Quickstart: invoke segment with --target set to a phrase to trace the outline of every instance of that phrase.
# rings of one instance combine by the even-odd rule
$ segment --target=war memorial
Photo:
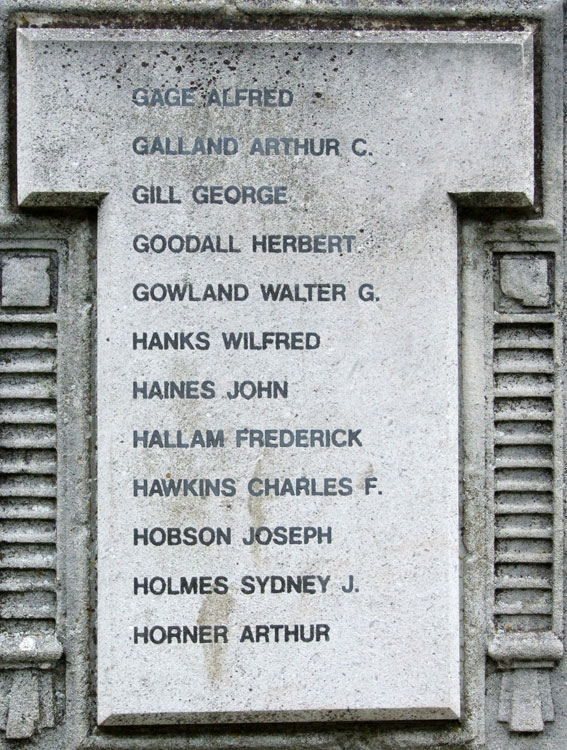
[[[567,672],[564,660],[563,520],[565,499],[564,102],[563,4],[554,0],[295,0],[180,2],[173,0],[0,0],[0,748],[29,750],[559,750],[567,745]]]

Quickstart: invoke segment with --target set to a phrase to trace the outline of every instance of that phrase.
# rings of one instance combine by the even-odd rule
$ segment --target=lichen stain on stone
[[[263,504],[265,496],[255,497],[248,495],[248,510],[251,520],[251,525],[256,528],[266,524],[265,510]],[[254,470],[250,478],[259,476],[263,476],[263,463],[265,456],[265,450],[255,464]],[[250,547],[252,555],[256,557],[259,553],[261,548],[255,544]]]
[[[365,488],[365,483],[366,477],[374,476],[374,467],[371,461],[367,467],[365,472],[361,476],[359,480],[356,485],[357,489],[364,490]]]
[[[226,625],[230,634],[229,621],[234,608],[234,598],[228,593],[221,597],[207,597],[201,604],[197,620],[198,625]],[[209,680],[213,683],[219,683],[223,678],[227,666],[228,650],[229,643],[220,642],[203,645],[204,660]]]

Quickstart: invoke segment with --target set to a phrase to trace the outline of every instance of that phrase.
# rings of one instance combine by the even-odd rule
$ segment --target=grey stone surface
[[[44,216],[21,212],[5,200],[1,248],[11,253],[22,248],[55,251],[59,260],[58,311],[41,314],[22,313],[19,317],[2,318],[7,345],[19,351],[28,347],[32,356],[25,359],[9,357],[1,367],[17,367],[5,382],[11,384],[2,393],[4,414],[9,414],[8,430],[1,433],[12,475],[2,487],[9,488],[9,512],[18,512],[20,521],[11,525],[7,542],[22,552],[25,544],[36,545],[25,549],[29,562],[46,571],[57,562],[57,599],[51,579],[45,579],[40,590],[27,591],[20,599],[11,598],[2,615],[14,635],[13,641],[0,643],[3,663],[11,666],[1,674],[1,692],[14,717],[6,733],[6,746],[12,746],[11,734],[21,746],[91,748],[236,747],[476,747],[562,747],[566,736],[561,648],[563,597],[561,577],[562,439],[562,319],[556,312],[561,309],[563,267],[560,240],[562,209],[560,110],[560,88],[561,5],[556,3],[384,3],[304,4],[279,2],[275,3],[188,4],[166,3],[136,4],[136,11],[149,11],[142,23],[160,26],[159,11],[172,10],[187,13],[207,12],[199,21],[213,28],[227,23],[236,25],[254,22],[258,13],[293,12],[304,21],[319,23],[324,19],[339,23],[346,14],[355,13],[355,24],[372,18],[394,23],[405,15],[420,19],[414,25],[438,23],[447,26],[450,19],[467,22],[488,14],[490,29],[475,29],[500,42],[522,34],[531,39],[530,22],[519,31],[518,18],[543,25],[536,37],[542,41],[543,58],[536,48],[536,61],[543,71],[543,98],[534,98],[530,82],[521,96],[501,97],[500,107],[492,110],[493,118],[501,117],[499,129],[495,119],[478,119],[482,95],[498,86],[498,75],[490,75],[487,80],[475,80],[476,68],[464,62],[462,71],[467,81],[478,84],[478,99],[468,96],[471,86],[452,86],[442,78],[435,87],[436,101],[458,89],[463,98],[454,105],[455,118],[463,117],[463,128],[452,128],[451,135],[462,148],[443,155],[436,164],[428,158],[435,151],[431,129],[409,131],[404,141],[400,135],[412,120],[400,117],[395,128],[383,128],[395,141],[391,172],[402,200],[382,196],[383,180],[367,189],[375,203],[371,208],[337,209],[347,176],[351,180],[364,180],[364,168],[332,170],[323,175],[298,165],[289,174],[305,190],[305,217],[320,217],[312,198],[327,189],[324,197],[335,204],[320,220],[358,223],[370,216],[378,216],[384,229],[385,289],[393,288],[397,273],[409,294],[387,310],[392,325],[410,322],[398,309],[409,303],[415,314],[410,327],[421,347],[415,350],[426,381],[434,384],[432,394],[406,405],[416,413],[429,408],[437,420],[441,415],[435,389],[447,388],[448,422],[426,436],[423,448],[416,451],[407,435],[401,447],[412,459],[412,468],[418,459],[441,473],[455,471],[457,426],[461,443],[460,458],[462,541],[461,563],[462,587],[460,597],[451,568],[454,557],[451,527],[456,527],[456,493],[447,492],[441,507],[433,507],[427,522],[435,526],[435,512],[446,513],[449,566],[437,578],[445,582],[444,601],[431,595],[434,605],[446,601],[449,617],[444,625],[455,636],[450,619],[458,600],[461,608],[462,658],[459,668],[462,681],[460,721],[430,725],[388,725],[378,722],[344,724],[328,723],[299,726],[197,727],[172,728],[166,732],[158,727],[115,730],[94,726],[94,685],[90,671],[103,662],[95,656],[93,638],[105,633],[96,631],[90,608],[94,608],[95,560],[102,564],[102,576],[97,580],[111,590],[121,585],[109,564],[113,553],[117,564],[129,565],[128,552],[97,538],[94,511],[97,503],[103,519],[110,510],[100,486],[94,493],[94,390],[111,383],[108,401],[101,395],[97,406],[100,479],[122,481],[120,472],[105,455],[108,423],[126,444],[133,428],[134,400],[125,416],[124,400],[113,393],[132,381],[127,346],[106,348],[100,334],[104,325],[114,345],[115,321],[124,319],[133,303],[121,297],[121,289],[130,288],[134,280],[128,271],[131,231],[139,216],[127,203],[128,193],[113,194],[116,184],[128,185],[133,173],[119,167],[122,145],[97,139],[98,156],[89,163],[90,147],[82,154],[85,127],[79,129],[84,119],[93,115],[81,100],[82,113],[67,112],[58,151],[53,145],[57,135],[52,128],[53,118],[44,116],[39,129],[32,126],[51,86],[51,79],[34,92],[23,91],[18,103],[29,110],[25,127],[22,116],[18,119],[20,155],[39,154],[36,163],[27,162],[19,171],[20,198],[29,208],[45,206],[74,206],[100,201],[103,193],[109,193],[98,211],[97,274],[95,278],[93,223],[87,219]],[[46,14],[40,19],[27,12],[12,19],[12,25],[49,25],[54,20],[48,14],[63,10],[84,13],[90,9],[117,14],[128,9],[120,3],[104,3],[78,8],[56,2],[41,2],[34,8]],[[439,359],[426,349],[431,334],[425,319],[436,320],[446,342],[452,342],[452,351],[459,350],[460,370],[454,353],[445,372],[435,366]],[[39,446],[53,440],[53,434],[30,424],[49,425],[55,396],[57,400],[57,516],[53,515],[51,475],[55,465],[52,456]],[[358,401],[345,385],[323,385],[321,395],[327,403],[348,404],[347,417],[359,416]],[[28,397],[44,410],[40,422],[23,422],[25,429],[15,429],[15,406],[25,406],[29,421]],[[401,361],[389,356],[394,365],[383,398],[387,406],[399,399]],[[528,208],[535,201],[533,218],[483,214],[483,205],[501,208]],[[152,276],[167,267],[177,274],[176,260],[153,257],[147,274]],[[414,642],[405,642],[413,670],[418,666],[417,656],[423,652],[423,631]],[[225,207],[204,208],[201,221],[221,225]],[[364,329],[356,309],[346,315],[358,337],[372,334],[373,326]],[[25,674],[29,664],[47,667],[53,685]],[[450,449],[438,457],[428,446],[439,434],[445,434]],[[478,207],[481,213],[473,219],[457,215],[454,201]],[[170,419],[181,419],[182,409],[156,409],[148,402],[146,412],[149,418],[167,412]],[[251,231],[235,207],[229,207],[240,236],[246,237]],[[54,362],[40,352],[55,352],[57,359],[57,382],[42,376]],[[393,566],[392,573],[403,583],[402,595],[407,595],[414,583]],[[487,132],[494,133],[495,153],[478,147]],[[408,159],[413,168],[404,175],[400,162],[401,145],[406,145]],[[542,156],[532,171],[534,147],[531,125],[535,101],[535,147]],[[182,208],[167,206],[176,225],[187,218]],[[269,318],[258,304],[250,308],[259,326]],[[446,294],[431,301],[426,292],[427,285],[441,287]],[[117,519],[117,545],[121,543],[120,529],[132,527],[132,518]],[[92,351],[97,353],[100,368],[98,378],[90,377]],[[37,630],[33,613],[46,612],[45,631]],[[353,342],[337,337],[337,352],[355,349]],[[106,262],[114,250],[117,256],[116,282]],[[50,65],[35,61],[30,66],[39,78]],[[365,432],[374,427],[367,412],[359,414]],[[189,181],[182,168],[168,166],[163,175],[177,174]],[[130,513],[132,506],[124,505],[126,491],[119,491],[115,502]],[[403,519],[393,513],[386,519],[378,519],[378,523],[401,524]],[[214,360],[215,371],[233,373],[219,357]],[[334,360],[322,360],[322,370],[326,376],[336,365]],[[71,65],[64,73],[70,83],[81,68]],[[265,413],[260,402],[248,411],[254,419]],[[25,506],[18,486],[37,499]],[[330,681],[329,690],[349,684],[343,677]],[[136,706],[155,690],[155,683],[135,699]],[[38,654],[20,648],[34,637]],[[117,663],[126,656],[117,642],[113,644]],[[357,129],[371,122],[357,112],[355,119]],[[379,375],[366,370],[364,361],[360,367],[372,384]],[[129,610],[126,598],[112,608],[121,608],[120,618]],[[349,267],[348,284],[356,284],[358,271]],[[403,381],[409,392],[420,387],[409,377]],[[444,477],[432,476],[429,487],[438,489]],[[488,668],[488,700],[484,702],[485,663]],[[393,446],[388,446],[391,466],[399,459]],[[73,32],[57,32],[69,47]],[[54,346],[51,327],[58,326],[59,342]],[[236,270],[247,279],[251,269],[242,265]],[[100,58],[103,67],[112,63],[112,53]],[[409,615],[424,612],[414,600]],[[226,322],[235,325],[239,316],[231,311]],[[153,324],[152,314],[143,312],[139,319]],[[482,165],[472,180],[470,169],[473,163]],[[122,692],[128,692],[130,674],[121,683]],[[490,55],[486,41],[486,56],[493,65],[499,55]],[[269,74],[276,63],[267,63],[261,74]],[[429,145],[418,160],[418,149],[424,141]],[[310,379],[318,372],[315,367],[303,371]],[[232,127],[242,124],[237,115],[229,119]],[[161,226],[162,220],[156,211],[152,226]],[[215,263],[218,281],[225,266]],[[282,166],[276,164],[269,174],[281,174]],[[65,648],[64,658],[59,659],[58,641]],[[57,108],[62,115],[68,91]],[[309,694],[309,684],[297,697],[303,699]],[[70,139],[77,152],[63,148]],[[238,466],[238,454],[230,464],[231,471]],[[315,312],[300,317],[312,319],[322,314]],[[18,585],[29,586],[19,572]],[[415,202],[425,192],[430,201]],[[30,719],[21,708],[31,705]],[[430,194],[426,189],[428,176],[432,177]],[[72,24],[76,20],[67,14],[64,22]],[[460,407],[457,413],[457,386],[460,391]],[[252,125],[241,117],[243,130]],[[377,305],[384,312],[384,294]],[[422,125],[430,124],[422,110]],[[247,413],[248,401],[237,415]],[[398,267],[389,259],[398,254]],[[359,272],[375,271],[371,264]],[[202,379],[209,373],[204,371],[193,379]],[[98,327],[96,351],[92,342]],[[388,126],[387,112],[379,113]],[[9,3],[9,11],[23,7]],[[418,306],[426,310],[420,321]],[[7,146],[2,155],[7,161],[9,153]],[[103,604],[98,615],[106,618]],[[290,221],[296,221],[296,215],[290,210]],[[291,321],[291,311],[281,317]],[[511,502],[517,502],[514,512],[510,512]],[[91,174],[97,178],[91,183],[86,182]],[[427,248],[439,248],[437,256]],[[149,177],[154,167],[145,166]],[[156,560],[161,565],[162,547]],[[52,535],[56,519],[58,534]],[[137,369],[145,373],[143,361]],[[42,729],[34,740],[32,732]],[[424,76],[426,65],[417,72]],[[98,292],[98,309],[93,295]],[[439,65],[445,75],[448,66]],[[524,115],[517,116],[517,104]],[[195,408],[196,418],[204,416]],[[530,508],[519,500],[529,500]],[[529,64],[523,70],[530,76]],[[316,549],[317,560],[324,559]],[[337,569],[344,572],[342,560]],[[276,33],[272,38],[286,38]],[[161,174],[154,181],[160,185]]]
[[[46,307],[50,304],[51,284],[49,274],[49,257],[29,256],[7,256],[2,259],[1,266],[2,282],[1,305],[5,307]]]
[[[205,33],[20,30],[18,38],[18,198],[22,205],[59,203],[63,194],[107,194],[98,215],[98,294],[98,715],[101,723],[331,718],[457,718],[459,713],[458,557],[457,232],[446,192],[532,195],[533,114],[531,33],[415,32]],[[332,486],[324,501],[295,492],[281,495],[255,489],[277,478],[294,486],[303,477]],[[222,502],[207,490],[168,499],[163,485],[199,478],[231,484]],[[195,349],[164,351],[163,337],[186,330],[190,319]],[[226,338],[243,332],[255,336],[249,350],[226,349]],[[183,628],[205,627],[200,645],[174,637]],[[299,332],[297,344],[278,346],[273,332]],[[193,393],[168,399],[167,388],[189,382]],[[265,184],[268,202],[239,198]],[[367,86],[367,69],[381,72],[377,93]],[[280,399],[248,398],[254,391],[273,388]],[[320,246],[301,253],[300,238],[318,237]],[[196,592],[182,588],[193,578],[205,584]],[[280,293],[267,298],[267,285],[283,284]],[[337,446],[326,444],[326,429],[337,435]],[[436,90],[424,109],[421,93]],[[179,691],[189,671],[191,690]],[[204,154],[209,137],[217,150]],[[217,249],[202,252],[212,237]]]
[[[543,258],[524,258],[504,257],[500,262],[500,283],[502,291],[506,296],[519,300],[525,307],[544,307],[549,305],[550,299],[549,268],[547,260]]]

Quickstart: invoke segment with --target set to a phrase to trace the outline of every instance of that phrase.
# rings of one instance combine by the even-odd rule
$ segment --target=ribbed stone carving
[[[511,732],[542,732],[545,722],[554,718],[549,672],[563,653],[558,633],[558,600],[561,596],[559,563],[561,546],[558,478],[562,459],[557,447],[556,426],[558,409],[556,383],[558,369],[560,332],[555,312],[555,258],[552,243],[501,243],[493,245],[495,276],[495,308],[493,325],[494,511],[494,584],[493,635],[488,652],[503,671],[498,720],[508,723]]]
[[[9,739],[28,738],[37,730],[54,724],[53,674],[50,670],[63,652],[57,639],[56,548],[57,394],[56,371],[57,349],[57,329],[51,270],[56,258],[52,253],[33,254],[21,252],[1,254],[2,288],[0,315],[0,591],[0,617],[2,628],[0,641],[0,686],[3,710],[0,715],[0,724]]]

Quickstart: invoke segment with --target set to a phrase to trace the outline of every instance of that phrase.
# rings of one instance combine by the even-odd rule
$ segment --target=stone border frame
[[[491,490],[493,464],[491,455],[485,456],[485,441],[492,433],[492,404],[484,401],[492,386],[492,276],[491,244],[514,236],[522,242],[558,242],[557,228],[562,226],[562,156],[561,101],[545,93],[562,91],[562,69],[551,63],[562,59],[562,4],[553,0],[542,3],[516,2],[514,11],[502,0],[480,3],[411,2],[403,6],[379,0],[358,3],[308,2],[189,2],[181,15],[174,0],[138,3],[143,15],[123,14],[125,2],[92,2],[88,2],[64,16],[53,15],[64,9],[62,0],[37,0],[41,16],[33,16],[20,0],[10,3],[12,28],[18,24],[95,25],[102,21],[101,10],[109,13],[106,23],[151,25],[165,20],[165,24],[271,26],[312,23],[318,13],[317,25],[337,25],[429,27],[508,27],[527,22],[535,24],[542,38],[539,53],[549,57],[539,68],[546,73],[541,83],[542,137],[538,145],[540,197],[532,220],[505,219],[505,213],[495,212],[496,224],[481,221],[491,213],[475,205],[475,195],[462,211],[460,221],[462,325],[462,429],[463,621],[463,722],[392,725],[384,723],[327,723],[291,725],[204,726],[173,728],[96,729],[94,718],[93,677],[96,661],[93,611],[96,605],[95,545],[96,519],[93,421],[95,332],[95,232],[93,219],[71,218],[57,222],[20,213],[0,225],[3,247],[13,248],[15,236],[25,244],[34,238],[52,239],[52,247],[59,248],[60,280],[58,327],[65,344],[58,352],[58,513],[57,517],[58,635],[65,652],[66,687],[65,718],[57,728],[43,730],[39,740],[20,740],[17,746],[95,750],[151,750],[197,748],[312,748],[376,747],[441,748],[480,747],[484,745],[484,690],[487,643],[490,637],[494,595],[492,548],[493,514]],[[562,625],[562,600],[560,525],[555,525],[554,630],[560,637]],[[505,668],[510,660],[491,640],[490,653]],[[556,474],[556,513],[562,509],[562,478]],[[529,702],[530,694],[520,691],[517,701]],[[556,373],[563,360],[560,350],[556,360]],[[559,652],[553,651],[548,661],[553,663]],[[14,746],[0,738],[0,747]]]

